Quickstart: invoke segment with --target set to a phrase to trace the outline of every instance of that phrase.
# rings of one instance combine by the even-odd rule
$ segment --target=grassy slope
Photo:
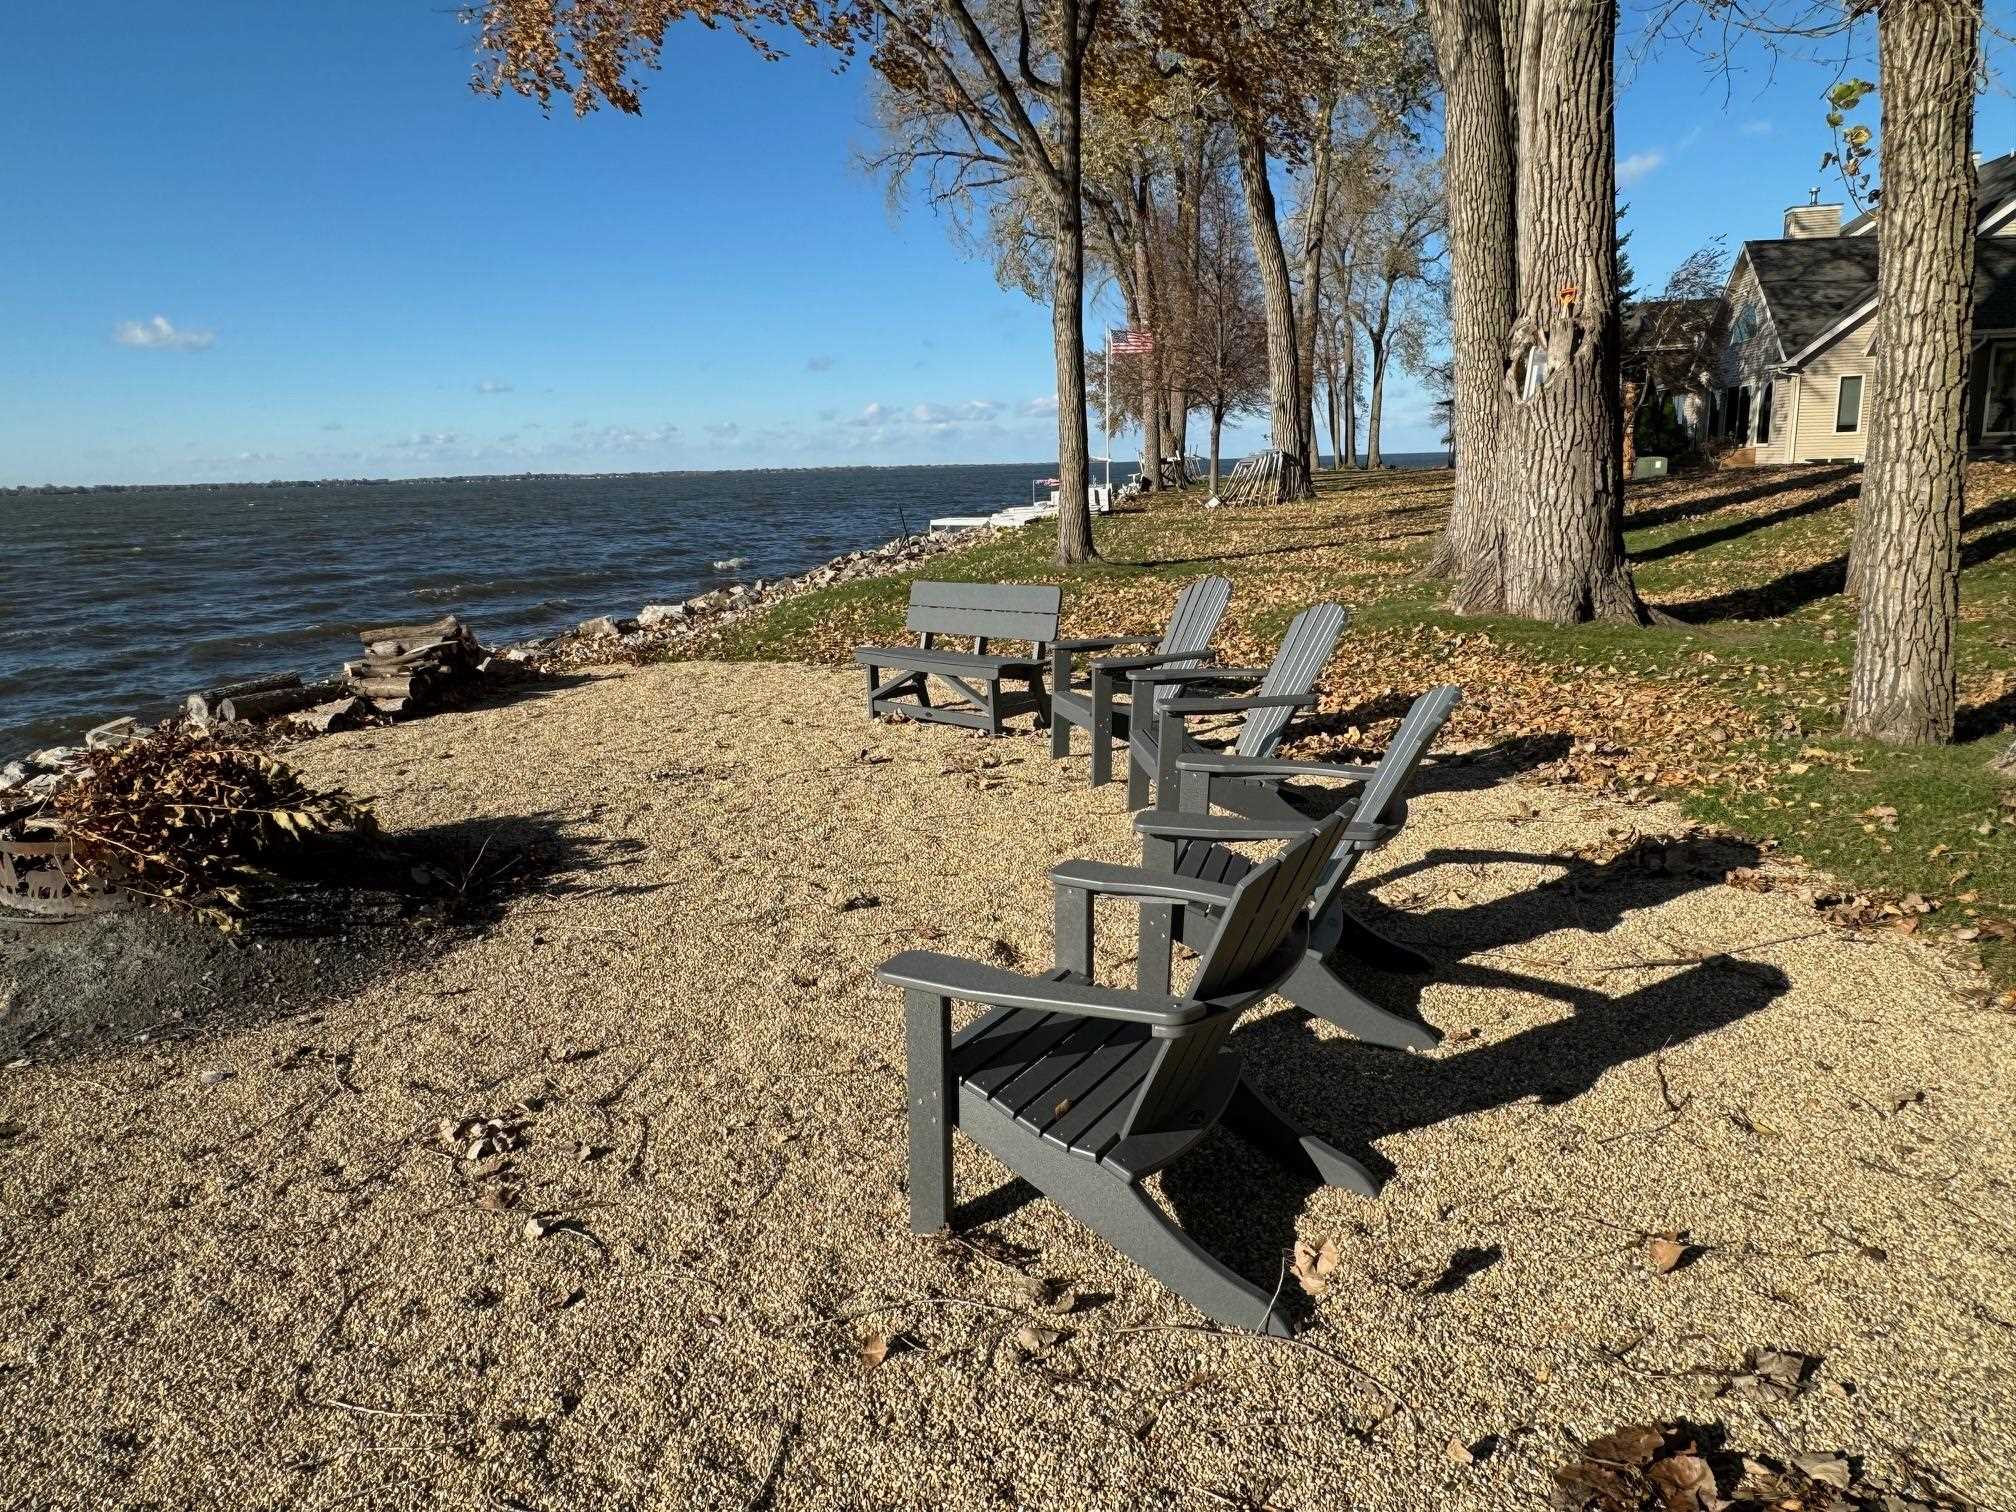
[[[1447,473],[1328,477],[1318,501],[1284,508],[1203,511],[1193,493],[1099,522],[1101,562],[1070,571],[1053,565],[1051,528],[1038,524],[930,565],[934,577],[1065,583],[1067,635],[1155,627],[1175,586],[1207,570],[1227,573],[1237,585],[1222,642],[1237,661],[1259,660],[1294,610],[1325,596],[1353,605],[1357,618],[1333,669],[1316,749],[1369,749],[1412,691],[1441,678],[1467,688],[1457,734],[1492,742],[1555,778],[1680,797],[1695,813],[1806,858],[1870,893],[1933,902],[1926,930],[1984,929],[1983,956],[1999,980],[2016,981],[2016,946],[1994,937],[2002,920],[2016,921],[2016,791],[1986,767],[2016,721],[2016,467],[1982,465],[1971,475],[1961,633],[1962,742],[1941,750],[1895,750],[1842,740],[1836,733],[1852,648],[1855,607],[1839,593],[1859,474],[1841,466],[1711,474],[1633,486],[1628,538],[1644,595],[1683,622],[1670,628],[1557,627],[1449,615],[1414,570],[1447,509]],[[887,578],[802,596],[709,642],[702,654],[845,662],[855,644],[899,635],[907,581]]]

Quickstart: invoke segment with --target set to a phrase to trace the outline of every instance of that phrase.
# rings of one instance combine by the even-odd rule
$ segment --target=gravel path
[[[1276,1005],[1242,1029],[1260,1081],[1307,1121],[1396,1171],[1377,1203],[1294,1184],[1217,1136],[1162,1183],[1182,1219],[1250,1275],[1277,1277],[1286,1245],[1335,1237],[1343,1260],[1296,1345],[1200,1331],[1196,1315],[968,1143],[957,1147],[962,1243],[911,1238],[904,1223],[900,1006],[870,970],[912,943],[1037,965],[1047,962],[1047,866],[1066,856],[1132,857],[1122,799],[1027,735],[991,743],[940,728],[867,723],[854,676],[790,666],[638,668],[520,703],[329,739],[295,753],[309,773],[373,796],[391,829],[494,820],[485,867],[561,869],[479,939],[305,1016],[0,1075],[0,1505],[277,1508],[1036,1507],[1498,1508],[1534,1506],[1573,1444],[1622,1423],[1686,1416],[1762,1453],[1848,1450],[1895,1479],[1911,1457],[1990,1506],[2016,1505],[2016,1143],[2011,1020],[1963,1000],[1964,978],[1911,939],[1829,931],[1793,893],[1725,886],[1742,846],[1692,838],[1674,810],[1606,807],[1455,761],[1432,774],[1404,840],[1371,864],[1367,917],[1450,963],[1432,983],[1370,978],[1375,996],[1419,1008],[1449,1039],[1426,1057],[1369,1050]],[[1716,1392],[1758,1346],[1820,1359],[1797,1398],[1768,1404]],[[1649,1268],[1645,1238],[1672,1230],[1696,1247],[1671,1275]],[[1068,1315],[1031,1301],[1030,1279],[1069,1283]],[[880,1368],[863,1369],[861,1338],[894,1340]],[[1121,971],[1131,934],[1115,911],[1107,939]]]

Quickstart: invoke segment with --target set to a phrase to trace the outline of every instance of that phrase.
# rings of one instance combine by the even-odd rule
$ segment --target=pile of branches
[[[247,884],[274,876],[276,864],[298,858],[303,847],[321,837],[374,835],[377,829],[369,810],[341,790],[315,790],[291,767],[255,747],[217,742],[200,729],[166,725],[155,733],[112,749],[89,752],[50,801],[50,813],[74,847],[76,860],[89,887],[106,891],[122,889],[156,904],[199,915],[226,929],[236,928],[245,909]]]

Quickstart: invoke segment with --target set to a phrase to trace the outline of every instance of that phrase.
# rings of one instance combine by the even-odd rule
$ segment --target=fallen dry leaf
[[[1318,1247],[1298,1238],[1293,1249],[1290,1271],[1307,1294],[1313,1297],[1320,1296],[1327,1290],[1331,1277],[1341,1262],[1341,1252],[1334,1238],[1325,1238]]]

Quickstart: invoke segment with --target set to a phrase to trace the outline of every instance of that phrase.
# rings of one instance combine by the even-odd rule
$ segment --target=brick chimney
[[[1806,205],[1790,207],[1784,212],[1784,239],[1798,239],[1836,237],[1841,233],[1843,205],[1817,203],[1817,190],[1812,193],[1814,201]]]

